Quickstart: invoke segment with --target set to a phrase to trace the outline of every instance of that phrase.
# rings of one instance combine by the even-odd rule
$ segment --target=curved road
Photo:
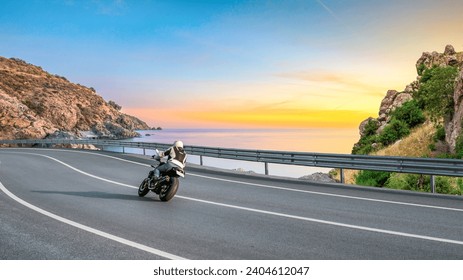
[[[459,259],[463,259],[463,200],[459,197],[439,196],[357,187],[350,187],[244,175],[191,166],[187,167],[187,177],[181,180],[179,191],[174,199],[167,203],[162,202],[152,193],[140,199],[137,194],[137,186],[149,171],[149,159],[140,156],[66,150],[26,149],[0,149],[0,259],[247,259]]]

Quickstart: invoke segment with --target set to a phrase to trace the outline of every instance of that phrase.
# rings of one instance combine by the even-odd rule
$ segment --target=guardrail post
[[[143,154],[145,157],[146,153],[145,148],[143,148]]]
[[[434,194],[436,192],[435,187],[435,176],[433,175],[430,176],[431,192]]]
[[[264,162],[265,166],[265,175],[269,175],[268,164],[268,162]]]
[[[200,155],[200,165],[203,166],[203,157],[204,156]]]
[[[125,148],[126,147],[122,146],[122,153],[125,153]]]
[[[340,180],[343,185],[345,183],[344,172],[343,168],[340,168]]]

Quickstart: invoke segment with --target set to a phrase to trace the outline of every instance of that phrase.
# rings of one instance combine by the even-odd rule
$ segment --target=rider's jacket
[[[159,152],[161,157],[168,156],[167,160],[173,164],[177,165],[183,169],[185,166],[187,155],[183,148],[173,146],[163,152]]]

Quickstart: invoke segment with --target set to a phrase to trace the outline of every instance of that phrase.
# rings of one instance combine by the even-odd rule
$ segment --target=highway
[[[53,260],[96,259],[111,260],[161,259],[278,260],[342,260],[463,259],[463,199],[459,197],[423,194],[354,186],[346,186],[241,174],[192,165],[187,166],[187,176],[180,180],[180,188],[174,199],[168,202],[161,202],[153,192],[142,198],[137,195],[138,185],[150,170],[148,157],[112,153],[70,150],[38,149],[0,149],[0,260]]]

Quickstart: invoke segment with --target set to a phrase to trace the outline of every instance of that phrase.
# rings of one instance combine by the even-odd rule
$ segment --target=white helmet
[[[173,145],[173,146],[181,148],[185,147],[183,146],[183,142],[179,140],[178,140],[174,142]]]

